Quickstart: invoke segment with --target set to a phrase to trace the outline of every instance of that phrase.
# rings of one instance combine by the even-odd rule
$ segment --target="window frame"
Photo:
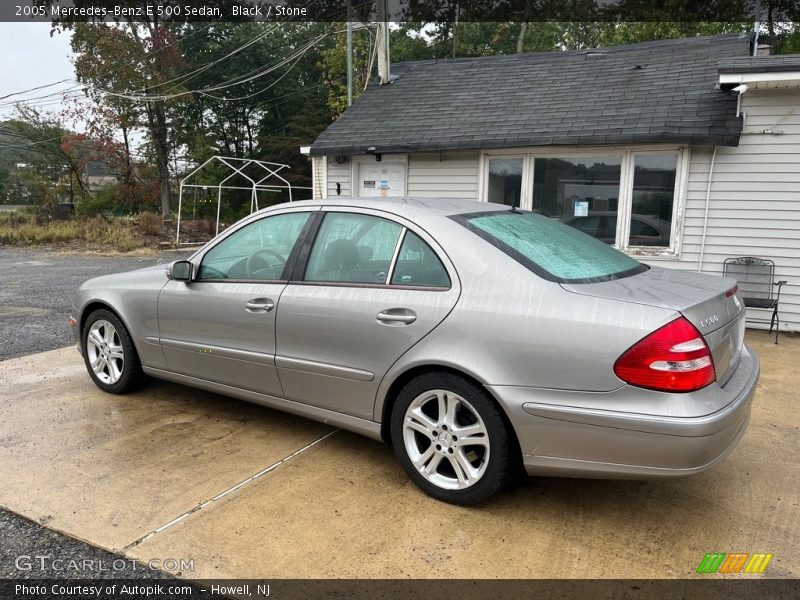
[[[322,206],[315,216],[311,229],[307,233],[302,247],[298,252],[297,260],[291,273],[288,283],[296,285],[353,288],[410,290],[437,292],[447,292],[455,288],[456,277],[454,268],[449,260],[443,260],[444,253],[426,232],[403,218],[382,211],[352,206],[342,206],[330,207]],[[317,240],[319,232],[326,216],[332,213],[349,213],[380,218],[393,222],[401,227],[401,231],[395,246],[384,283],[374,282],[365,283],[355,282],[321,281],[306,281],[305,277],[312,249]],[[391,283],[397,261],[406,234],[409,230],[415,234],[429,246],[445,269],[450,280],[450,285],[446,287],[406,285]]]
[[[479,200],[488,203],[489,161],[494,158],[523,158],[523,175],[520,208],[533,211],[533,193],[536,159],[615,156],[620,158],[620,174],[616,237],[613,247],[633,257],[673,259],[680,258],[688,181],[688,168],[690,157],[690,147],[686,145],[664,145],[610,146],[581,146],[491,150],[483,151],[480,156],[479,175]],[[677,155],[675,185],[669,246],[636,246],[628,243],[632,213],[633,185],[635,160],[638,155]]]

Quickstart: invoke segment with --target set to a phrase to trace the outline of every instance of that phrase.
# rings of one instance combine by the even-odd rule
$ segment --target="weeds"
[[[76,244],[97,245],[123,252],[154,245],[151,239],[145,238],[153,230],[152,219],[148,218],[151,222],[144,227],[129,219],[106,219],[101,217],[81,218],[37,224],[35,215],[20,213],[0,213],[0,245],[24,246],[29,245],[55,245]]]

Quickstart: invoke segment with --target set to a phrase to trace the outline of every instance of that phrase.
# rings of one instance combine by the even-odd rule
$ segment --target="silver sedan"
[[[91,379],[106,392],[123,393],[143,386],[148,376],[200,388],[298,414],[372,437],[391,445],[408,476],[428,494],[448,502],[473,505],[493,495],[522,467],[530,474],[638,478],[684,476],[705,470],[727,455],[745,432],[759,369],[757,356],[743,344],[745,313],[735,280],[647,266],[570,227],[547,217],[498,205],[457,200],[393,199],[294,202],[259,211],[226,230],[185,261],[89,280],[77,291],[71,321]]]

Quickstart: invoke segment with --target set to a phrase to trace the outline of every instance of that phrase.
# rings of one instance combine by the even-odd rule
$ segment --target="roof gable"
[[[716,87],[720,59],[747,55],[750,41],[747,33],[674,40],[665,40],[604,49],[397,63],[391,67],[395,80],[389,85],[371,85],[364,94],[312,143],[311,155],[363,154],[369,146],[382,153],[477,148],[484,149],[552,145],[649,143],[677,143],[737,145],[742,123],[736,116],[736,98]]]

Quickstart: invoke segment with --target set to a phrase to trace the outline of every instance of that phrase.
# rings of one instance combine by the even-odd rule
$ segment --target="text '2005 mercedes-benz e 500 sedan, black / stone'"
[[[727,455],[745,432],[759,371],[757,356],[743,344],[745,313],[734,279],[647,266],[584,233],[548,217],[495,204],[459,200],[385,199],[293,202],[258,211],[223,232],[185,261],[89,280],[76,293],[72,318],[78,345],[93,381],[106,392],[123,393],[140,387],[149,376],[217,392],[329,423],[391,444],[408,476],[428,494],[451,503],[476,504],[496,493],[520,467],[537,475],[644,478],[690,475],[707,469]]]

